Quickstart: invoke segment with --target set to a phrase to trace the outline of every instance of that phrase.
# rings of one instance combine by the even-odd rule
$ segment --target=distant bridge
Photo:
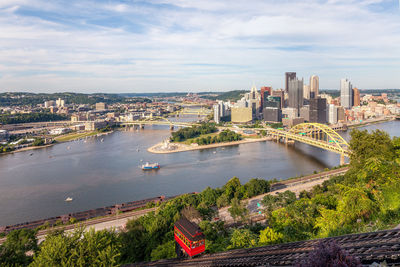
[[[202,116],[206,116],[212,113],[212,110],[203,107],[199,109],[187,108],[185,108],[181,110],[176,111],[175,114],[180,115],[193,115]]]

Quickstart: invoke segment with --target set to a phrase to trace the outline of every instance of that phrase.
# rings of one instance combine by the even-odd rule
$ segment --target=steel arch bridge
[[[346,140],[345,140],[335,131],[328,126],[323,124],[315,123],[302,123],[293,127],[288,131],[279,130],[271,128],[267,130],[270,134],[270,135],[285,139],[285,141],[292,140],[301,142],[330,151],[340,154],[342,156],[341,163],[344,162],[344,157],[349,157],[349,146]]]

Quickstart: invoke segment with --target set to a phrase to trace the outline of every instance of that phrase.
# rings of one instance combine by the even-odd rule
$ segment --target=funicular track
[[[358,257],[361,261],[363,265],[368,265],[374,262],[380,263],[384,261],[391,266],[400,266],[400,229],[395,230],[389,230],[358,234],[354,234],[330,238],[304,241],[255,248],[234,250],[213,254],[207,254],[196,258],[179,260],[179,259],[162,260],[153,262],[133,264],[126,266],[292,266],[308,255],[321,240],[329,240],[333,239],[346,251],[351,255]]]

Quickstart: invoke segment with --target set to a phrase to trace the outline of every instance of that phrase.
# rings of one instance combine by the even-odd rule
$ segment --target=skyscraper
[[[349,79],[341,79],[340,89],[341,97],[341,106],[347,109],[351,109],[353,101],[352,100],[353,93],[352,88],[351,82],[347,80]]]
[[[353,106],[360,106],[360,90],[359,92],[358,88],[353,88]]]
[[[299,116],[300,110],[300,109],[303,105],[303,79],[299,81],[296,77],[295,79],[290,79],[289,82],[289,105],[287,105],[291,108],[295,108],[297,111],[297,116]]]
[[[261,87],[261,110],[264,106],[263,105],[266,97],[267,97],[272,95],[272,89],[271,87],[267,87],[263,86],[265,87]]]
[[[286,72],[285,75],[285,92],[288,92],[289,88],[289,80],[296,79],[296,72]]]
[[[319,94],[319,77],[315,75],[312,75],[310,79],[310,98],[316,98]]]
[[[284,91],[281,89],[277,89],[279,90],[275,90],[272,92],[272,96],[275,96],[280,97],[281,101],[280,99],[281,105],[281,109],[285,108],[284,107],[284,101],[285,103],[284,95]]]
[[[310,91],[311,93],[310,89],[310,85],[304,85],[303,88],[303,97],[306,99],[310,99]]]

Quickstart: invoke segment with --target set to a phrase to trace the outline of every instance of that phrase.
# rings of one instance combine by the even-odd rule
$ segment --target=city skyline
[[[97,92],[120,93],[124,92],[223,91],[250,88],[253,81],[259,87],[285,88],[284,72],[295,71],[299,77],[319,76],[319,87],[338,90],[340,78],[347,77],[360,88],[373,89],[400,88],[400,77],[395,74],[400,62],[400,27],[398,1],[380,0],[340,1],[278,1],[238,1],[233,4],[227,1],[166,1],[157,0],[142,2],[79,1],[51,3],[41,0],[27,1],[0,1],[0,42],[0,91],[55,92],[66,91],[92,93]]]

